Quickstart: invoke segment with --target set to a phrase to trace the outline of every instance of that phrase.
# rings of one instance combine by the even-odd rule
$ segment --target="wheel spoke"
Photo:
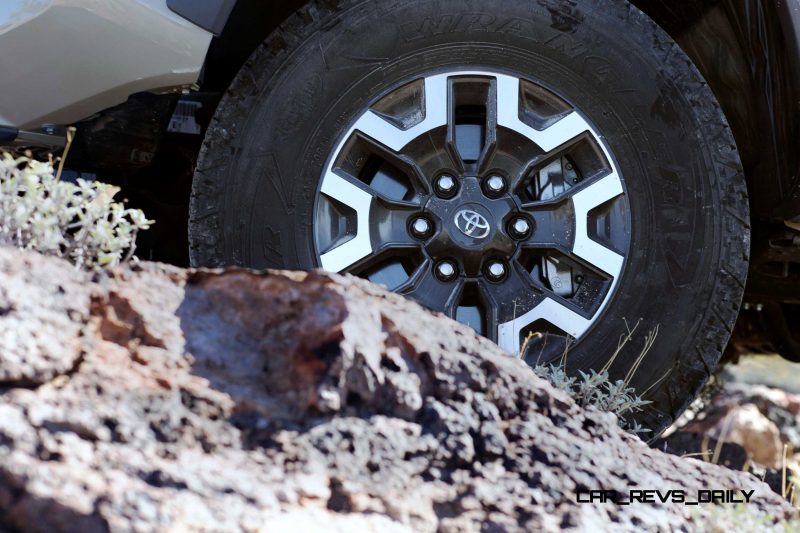
[[[393,124],[371,110],[364,113],[354,125],[344,139],[348,139],[354,131],[358,131],[396,152],[400,152],[409,142],[423,134],[437,127],[444,126],[447,122],[448,97],[447,78],[446,74],[425,78],[425,96],[424,100],[425,112],[425,119],[411,128],[404,130]]]
[[[595,208],[623,193],[622,184],[615,171],[583,188],[571,196],[571,201],[575,215],[575,236],[572,253],[614,278],[618,276],[621,271],[624,259],[622,256],[590,238],[588,232],[588,224],[589,212]]]
[[[497,88],[497,80],[496,78],[491,81],[489,85],[486,106],[487,110],[486,115],[486,123],[485,146],[479,159],[477,164],[479,175],[487,172],[494,159],[494,155],[497,149],[497,127],[498,123],[497,114],[498,105]]]
[[[520,90],[520,79],[504,75],[497,75],[497,125],[512,129],[525,136],[541,148],[546,153],[551,151],[587,131],[592,129],[579,113],[573,111],[542,131],[533,128],[524,123],[519,117],[520,102],[519,98]]]
[[[553,200],[523,204],[522,208],[534,220],[536,227],[534,234],[522,245],[527,248],[552,248],[574,256],[612,277],[619,276],[624,259],[621,255],[590,238],[588,230],[589,212],[623,193],[622,184],[617,173],[613,172],[590,182]]]
[[[447,120],[446,149],[460,173],[479,174],[486,169],[496,148],[496,108],[497,104],[496,89],[496,77],[483,75],[473,76],[466,75],[448,78],[448,113]]]
[[[550,297],[546,297],[537,305],[522,315],[504,323],[498,325],[498,345],[508,352],[515,354],[519,353],[521,346],[520,336],[524,329],[538,320],[545,320],[562,330],[574,338],[579,338],[588,329],[592,321],[588,319]]]
[[[530,276],[521,265],[515,261],[508,265],[506,278],[499,282],[490,282],[486,279],[481,280],[482,291],[486,296],[488,307],[487,323],[491,339],[498,341],[499,325],[508,321],[524,313],[526,309],[533,308],[541,298],[540,293],[535,288]]]
[[[463,278],[448,282],[443,282],[434,277],[432,262],[426,260],[417,270],[407,285],[398,292],[413,299],[425,307],[432,310],[439,310],[451,317],[455,317],[458,298],[464,283]]]
[[[418,216],[416,211],[396,209],[391,206],[386,206],[379,200],[373,206],[372,222],[371,226],[373,230],[372,234],[374,254],[378,254],[390,249],[418,249],[421,245],[422,239],[414,238],[409,232],[410,221]],[[428,221],[431,226],[435,223]]]
[[[446,83],[447,90],[446,111],[446,131],[444,147],[450,159],[454,164],[455,170],[459,173],[464,173],[464,163],[462,159],[457,146],[456,135],[456,85],[452,79],[448,79]]]
[[[563,201],[557,204],[542,206],[532,205],[524,206],[524,210],[533,220],[535,229],[527,240],[522,245],[526,248],[539,248],[556,249],[566,253],[571,251],[575,238],[574,210],[571,202]]]
[[[430,193],[430,188],[422,171],[411,158],[390,149],[374,139],[361,133],[357,133],[355,137],[367,151],[367,153],[400,172],[401,176],[408,180],[408,184],[414,191],[413,196],[406,200],[395,197],[391,197],[381,192],[380,187],[370,187],[372,193],[381,198],[385,203],[395,205],[401,208],[419,204],[424,196]],[[337,173],[357,174],[363,175],[363,168],[357,167],[348,169],[342,168],[336,168]],[[348,162],[365,158],[364,152],[347,153]],[[384,168],[380,166],[372,177],[372,178]],[[346,163],[342,167],[347,167]]]
[[[374,197],[362,187],[351,181],[333,172],[328,172],[323,179],[321,190],[323,194],[347,206],[354,210],[357,218],[356,233],[353,238],[320,255],[320,263],[323,269],[333,272],[339,272],[373,253],[371,242],[369,221]]]

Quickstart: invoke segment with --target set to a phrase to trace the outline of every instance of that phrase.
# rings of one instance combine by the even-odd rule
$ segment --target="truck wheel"
[[[466,0],[344,0],[309,3],[266,40],[242,69],[220,105],[204,144],[194,181],[190,224],[191,258],[194,265],[306,269],[318,267],[362,276],[466,323],[513,354],[520,353],[533,365],[566,358],[570,370],[602,368],[632,330],[631,340],[615,355],[611,375],[623,379],[633,367],[631,385],[653,402],[637,418],[656,432],[665,427],[689,404],[714,369],[727,342],[741,303],[749,253],[748,202],[742,168],[730,129],[710,89],[684,53],[654,22],[624,0],[566,2],[517,0],[477,3]],[[656,337],[641,360],[648,334]]]

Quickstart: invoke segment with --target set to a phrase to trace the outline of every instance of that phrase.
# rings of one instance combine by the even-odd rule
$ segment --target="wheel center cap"
[[[488,217],[476,210],[477,206],[470,205],[459,210],[455,213],[454,222],[457,229],[464,235],[471,238],[479,240],[484,239],[491,233],[491,226]]]
[[[442,229],[435,238],[428,241],[426,249],[430,257],[436,261],[446,259],[458,262],[461,271],[469,277],[480,276],[482,266],[488,257],[510,258],[514,251],[517,243],[507,235],[503,225],[515,206],[511,196],[489,197],[482,191],[480,178],[473,176],[459,177],[457,194],[449,198],[431,197],[426,205],[425,210],[433,220],[438,221]]]
[[[455,245],[463,249],[481,249],[490,245],[497,235],[496,221],[494,215],[487,207],[475,201],[457,204],[449,216],[448,232]]]

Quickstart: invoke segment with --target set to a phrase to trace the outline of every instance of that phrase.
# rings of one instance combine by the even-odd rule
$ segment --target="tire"
[[[366,107],[401,81],[435,69],[512,71],[554,90],[596,127],[623,177],[627,204],[624,234],[628,241],[624,265],[602,315],[568,351],[569,370],[603,367],[624,334],[638,325],[611,367],[611,377],[624,378],[642,351],[647,333],[658,332],[654,342],[634,374],[630,384],[653,402],[635,418],[657,434],[683,412],[716,367],[732,331],[743,294],[748,263],[750,231],[746,184],[732,134],[712,92],[685,54],[653,21],[624,0],[566,2],[515,0],[478,3],[467,0],[344,0],[337,2],[312,2],[295,14],[253,53],[221,102],[202,149],[194,181],[190,212],[190,254],[193,265],[307,269],[321,265],[314,238],[315,205],[324,169],[337,142]]]

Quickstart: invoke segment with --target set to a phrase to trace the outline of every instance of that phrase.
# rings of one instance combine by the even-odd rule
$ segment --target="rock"
[[[691,422],[678,426],[676,432],[653,442],[652,446],[668,453],[701,457],[713,461],[716,453],[718,463],[737,470],[746,469],[767,483],[776,494],[785,494],[791,486],[792,473],[800,467],[800,454],[791,452],[799,446],[800,424],[795,413],[799,400],[797,395],[783,390],[741,382],[728,381],[711,397]],[[782,457],[784,444],[787,450],[785,470]],[[725,437],[722,443],[716,439]]]
[[[716,455],[716,464],[722,465],[732,470],[742,470],[746,468],[750,459],[746,450],[738,444],[727,441],[723,442],[702,433],[686,431],[678,431],[666,437],[658,439],[651,443],[652,447],[673,455],[693,457],[709,462],[714,460]]]
[[[758,410],[757,406],[750,404],[736,406],[729,410],[726,416],[718,420],[715,426],[709,429],[707,433],[715,439],[738,444],[744,448],[753,461],[768,467],[775,468],[781,466],[783,448],[778,427]]]
[[[0,352],[0,524],[11,531],[151,531],[174,530],[357,531],[534,531],[573,530],[658,531],[695,530],[711,511],[706,505],[577,503],[578,491],[645,489],[673,490],[736,489],[755,490],[749,510],[778,521],[795,516],[791,507],[754,476],[703,462],[664,454],[619,429],[613,415],[579,408],[566,396],[535,376],[528,367],[469,329],[355,278],[319,273],[181,270],[146,263],[92,279],[57,260],[0,248],[0,290],[10,305],[0,321],[0,347],[13,347],[20,334],[8,325],[17,324],[38,349]],[[48,294],[57,282],[69,297]]]
[[[770,468],[782,468],[782,456],[784,444],[788,445],[788,450],[800,449],[800,418],[796,413],[800,404],[800,397],[785,391],[764,386],[733,382],[727,382],[707,404],[694,420],[680,428],[681,433],[691,432],[705,435],[712,439],[722,438],[727,442],[739,444],[745,448],[751,460]]]
[[[780,432],[781,441],[789,444],[792,449],[800,449],[800,396],[780,389],[771,388],[761,385],[752,385],[741,383],[731,383],[726,385],[723,392],[714,402],[717,412],[723,412],[737,405],[752,404],[767,418],[777,426]]]
[[[83,350],[81,331],[89,315],[89,294],[82,285],[86,277],[68,268],[51,269],[49,264],[42,264],[37,256],[29,254],[13,255],[7,252],[0,257],[0,329],[3,333],[0,337],[0,382],[11,382],[21,385],[34,385],[44,383],[59,374],[68,372],[77,362]]]

